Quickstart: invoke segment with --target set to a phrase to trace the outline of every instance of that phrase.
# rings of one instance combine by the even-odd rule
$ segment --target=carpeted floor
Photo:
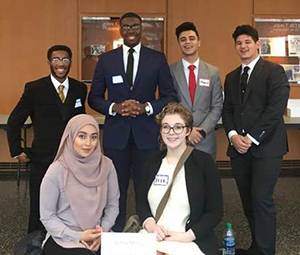
[[[12,255],[15,244],[26,234],[27,228],[29,202],[28,187],[28,182],[26,176],[23,176],[19,188],[14,177],[2,177],[0,176],[0,241],[0,255]],[[277,229],[277,255],[300,255],[300,178],[280,178],[275,191],[274,198],[276,204],[278,228]],[[222,234],[226,222],[231,222],[235,231],[237,248],[247,248],[250,244],[250,236],[247,224],[242,209],[239,197],[234,180],[230,178],[222,180],[224,200],[224,216],[223,221],[217,226],[216,232],[221,246]],[[134,214],[134,199],[131,195],[128,202],[128,215]],[[130,192],[132,195],[132,186]]]

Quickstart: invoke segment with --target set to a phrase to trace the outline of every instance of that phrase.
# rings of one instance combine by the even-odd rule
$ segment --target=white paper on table
[[[147,255],[156,255],[156,234],[130,233],[116,233],[110,232],[108,233],[102,233],[101,238],[101,255],[142,255],[140,254]]]

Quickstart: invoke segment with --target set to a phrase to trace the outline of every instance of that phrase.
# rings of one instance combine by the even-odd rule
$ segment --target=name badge
[[[82,107],[81,99],[79,97],[77,100],[76,98],[75,107],[75,108]]]
[[[118,76],[112,76],[112,83],[115,84],[123,83],[123,77],[120,75],[116,75]]]
[[[153,180],[153,185],[158,186],[164,186],[168,185],[169,181],[169,176],[167,175],[156,175],[154,182]]]
[[[200,77],[199,84],[201,86],[209,87],[210,85],[210,80],[208,79],[201,79]]]

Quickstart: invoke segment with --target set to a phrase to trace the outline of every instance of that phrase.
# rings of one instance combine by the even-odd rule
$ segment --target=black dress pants
[[[250,150],[246,154],[240,155],[231,159],[231,164],[234,177],[239,191],[245,215],[249,223],[252,239],[252,248],[257,247],[253,254],[262,255],[275,255],[276,231],[276,218],[275,207],[273,201],[273,193],[282,165],[282,157],[257,158],[252,156]]]
[[[137,201],[138,193],[139,191],[142,172],[142,167],[143,163],[148,155],[153,151],[157,150],[159,149],[147,150],[141,150],[136,146],[134,142],[130,142],[124,150],[120,150],[108,148],[104,148],[104,154],[112,160],[116,169],[118,180],[120,192],[119,205],[119,211],[120,211],[115,224],[112,229],[116,232],[121,232],[125,224],[126,216],[127,192],[129,184],[130,178],[134,179],[133,180],[135,195],[135,201]],[[129,140],[132,141],[132,138]]]
[[[92,251],[85,248],[64,248],[59,245],[53,240],[51,236],[50,236],[44,246],[43,251],[43,255],[93,255],[97,254]]]
[[[40,220],[39,206],[40,192],[40,186],[43,178],[48,168],[51,163],[50,162],[46,162],[38,163],[32,160],[31,165],[29,180],[29,184],[30,206],[30,210],[28,228],[28,233],[30,233],[36,230],[40,230],[45,228],[44,227]]]

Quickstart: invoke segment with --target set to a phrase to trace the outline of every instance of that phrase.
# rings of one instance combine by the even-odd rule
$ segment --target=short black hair
[[[255,43],[256,42],[260,39],[259,38],[258,31],[253,27],[249,25],[239,25],[241,26],[237,26],[232,36],[235,42],[236,42],[238,36],[245,34],[246,35],[251,36]]]
[[[48,60],[51,61],[52,53],[55,51],[66,51],[68,54],[70,59],[72,59],[72,52],[70,48],[68,46],[64,45],[55,45],[53,46],[48,49],[47,56]]]
[[[199,40],[199,36],[196,26],[193,24],[195,23],[189,22],[185,22],[183,23],[176,28],[175,33],[176,31],[177,40],[179,40],[179,37],[182,32],[191,30],[195,32]]]
[[[141,23],[142,21],[141,17],[137,14],[133,12],[128,12],[124,14],[123,14],[120,19],[120,25],[122,21],[122,20],[126,18],[136,18],[140,20]]]

